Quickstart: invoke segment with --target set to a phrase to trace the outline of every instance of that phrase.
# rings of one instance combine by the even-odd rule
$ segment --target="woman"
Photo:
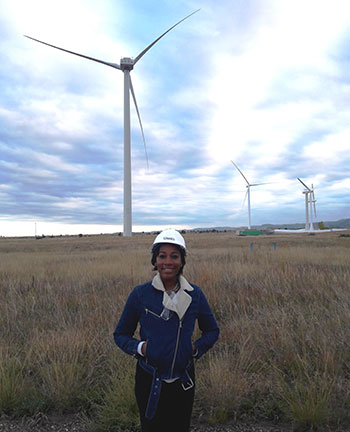
[[[123,351],[138,358],[135,381],[135,393],[140,415],[142,431],[189,432],[194,395],[194,359],[198,359],[214,345],[219,335],[219,329],[205,296],[199,287],[189,283],[182,275],[186,257],[186,247],[184,238],[175,230],[169,229],[161,232],[156,238],[153,244],[151,262],[157,272],[153,280],[135,287],[129,296],[114,333],[115,342]],[[196,319],[202,335],[192,343]],[[140,340],[133,336],[139,322],[140,326]]]

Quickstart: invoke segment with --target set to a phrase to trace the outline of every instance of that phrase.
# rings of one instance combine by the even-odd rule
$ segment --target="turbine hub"
[[[132,70],[134,65],[134,60],[131,58],[123,57],[125,58],[121,58],[120,62],[120,66],[122,71],[127,70]]]

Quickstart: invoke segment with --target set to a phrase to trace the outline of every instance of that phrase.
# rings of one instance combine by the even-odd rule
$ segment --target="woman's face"
[[[181,254],[175,246],[171,244],[164,244],[160,246],[158,257],[157,255],[156,259],[156,263],[157,269],[163,282],[163,283],[170,282],[176,282],[177,276],[180,271],[182,264]]]

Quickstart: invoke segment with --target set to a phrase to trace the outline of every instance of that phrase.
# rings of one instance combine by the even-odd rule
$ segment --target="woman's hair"
[[[151,258],[151,262],[153,266],[153,270],[157,270],[156,261],[157,256],[158,256],[160,251],[160,247],[166,243],[158,243],[153,246],[153,247],[151,251],[152,256]],[[170,244],[173,246],[179,251],[181,257],[182,265],[181,270],[180,268],[179,274],[181,274],[186,263],[186,251],[181,247],[175,244]]]

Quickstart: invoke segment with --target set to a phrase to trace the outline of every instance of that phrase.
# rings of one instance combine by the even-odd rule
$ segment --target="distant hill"
[[[328,222],[325,222],[325,226],[329,226],[331,228],[350,228],[350,219],[342,219],[337,221],[331,222],[333,221]]]
[[[295,223],[293,224],[271,224],[253,225],[252,229],[301,229],[305,227],[305,223]],[[335,221],[323,221],[325,228],[343,228],[350,229],[350,218],[346,219],[342,219]],[[219,231],[225,231],[246,229],[246,226],[240,226],[238,227],[223,227],[201,228],[197,228],[187,231],[210,231],[214,230]],[[315,222],[313,227],[317,228],[317,222]]]

